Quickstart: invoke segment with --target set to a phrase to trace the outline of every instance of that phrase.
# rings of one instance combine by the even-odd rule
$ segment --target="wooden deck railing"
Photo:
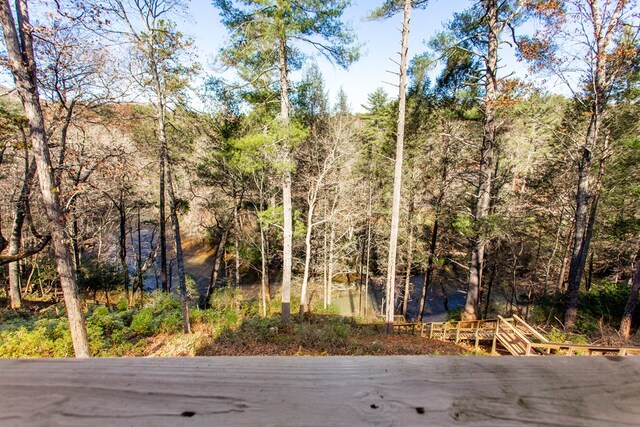
[[[273,426],[358,426],[375,425],[496,426],[570,425],[587,426],[638,426],[638,409],[640,358],[533,358],[393,356],[361,357],[261,357],[125,358],[75,360],[0,360],[0,426],[7,426]]]

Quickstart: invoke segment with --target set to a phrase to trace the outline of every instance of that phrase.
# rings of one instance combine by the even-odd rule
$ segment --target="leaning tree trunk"
[[[40,103],[37,85],[36,63],[34,54],[32,30],[29,20],[27,0],[16,0],[17,27],[8,0],[3,0],[0,4],[0,19],[2,23],[9,65],[15,81],[17,91],[23,105],[28,122],[30,140],[36,163],[39,182],[46,214],[48,219],[59,276],[67,311],[74,350],[76,357],[90,357],[90,352],[86,327],[82,312],[82,308],[73,267],[72,256],[69,246],[65,244],[66,221],[59,197],[60,192],[55,182],[42,109]]]
[[[209,303],[208,299],[215,287],[219,276],[220,269],[224,255],[224,250],[228,234],[228,226],[224,230],[220,240],[217,245],[215,255],[214,264],[212,268],[212,272],[209,285],[207,289],[205,305],[206,307]]]
[[[640,251],[639,249],[634,261],[634,270],[635,270],[633,278],[631,291],[625,308],[620,327],[620,333],[623,338],[627,339],[629,338],[632,321],[635,311],[638,299],[640,288]]]
[[[310,269],[312,250],[312,239],[314,223],[313,222],[313,217],[315,210],[317,197],[319,189],[320,180],[316,185],[309,190],[310,192],[308,199],[307,222],[307,227],[305,239],[305,262],[302,285],[301,292],[300,315],[301,320],[303,319],[304,313],[308,311],[307,291],[310,273]]]
[[[488,22],[488,47],[486,59],[483,130],[477,199],[474,221],[478,227],[489,213],[491,195],[493,154],[496,134],[495,115],[495,107],[497,96],[497,79],[498,49],[499,45],[498,36],[499,30],[497,1],[493,0],[485,1],[486,14]],[[472,244],[472,251],[469,272],[468,290],[462,320],[474,320],[478,318],[479,311],[478,300],[481,284],[485,248],[487,241],[481,232],[477,231]]]
[[[565,315],[565,330],[572,330],[576,323],[579,289],[585,267],[595,220],[595,210],[597,206],[597,198],[595,193],[592,202],[592,213],[588,217],[589,203],[589,185],[592,153],[596,146],[601,123],[599,107],[597,107],[591,118],[584,148],[582,150],[582,157],[579,164],[578,185],[576,200],[575,225],[573,239],[573,245],[570,264],[567,294],[568,305]]]
[[[395,303],[395,284],[396,268],[397,244],[400,214],[401,185],[406,105],[406,91],[408,52],[408,39],[410,24],[411,0],[405,0],[403,18],[400,71],[399,76],[399,98],[397,128],[396,153],[394,175],[393,195],[387,276],[386,291],[385,333],[393,333],[393,327]]]
[[[575,324],[577,313],[578,298],[580,283],[584,272],[586,255],[588,251],[588,246],[585,238],[587,226],[587,216],[589,192],[589,181],[591,162],[592,149],[593,145],[584,148],[581,160],[579,166],[578,189],[576,195],[575,225],[573,239],[573,244],[570,265],[567,294],[568,305],[565,315],[565,330],[572,330]],[[588,141],[595,143],[595,134],[597,126],[594,117],[590,126]]]

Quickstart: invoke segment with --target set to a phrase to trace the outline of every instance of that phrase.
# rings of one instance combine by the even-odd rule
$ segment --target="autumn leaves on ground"
[[[371,320],[349,318],[335,315],[330,310],[310,315],[301,323],[296,316],[293,323],[285,327],[281,326],[276,304],[271,305],[270,317],[260,317],[258,302],[244,299],[240,290],[221,290],[211,298],[211,308],[205,309],[191,308],[192,334],[182,335],[180,302],[170,294],[153,293],[142,308],[129,307],[123,297],[115,307],[108,308],[103,305],[88,305],[86,316],[92,355],[105,357],[122,356],[163,356],[254,355],[409,355],[421,354],[442,355],[469,354],[471,350],[455,344],[408,335],[388,335],[383,333],[382,325]],[[2,301],[0,324],[0,357],[73,357],[73,347],[63,304],[34,304],[31,310],[26,309],[15,311],[6,308],[6,301]]]

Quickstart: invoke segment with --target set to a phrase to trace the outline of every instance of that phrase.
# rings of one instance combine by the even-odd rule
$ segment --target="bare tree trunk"
[[[543,296],[547,296],[548,292],[549,284],[549,278],[552,264],[558,249],[560,243],[563,220],[564,208],[563,206],[558,224],[557,230],[555,238],[554,247],[550,255],[545,267],[545,274],[544,283]]]
[[[33,276],[35,272],[35,263],[31,262],[31,270],[27,278],[26,284],[22,290],[22,296],[23,296],[31,292],[32,292],[33,286],[34,285],[32,281]]]
[[[368,314],[369,302],[369,292],[370,270],[370,265],[371,243],[371,227],[370,220],[369,218],[367,229],[367,238],[366,253],[365,276],[364,293],[365,297],[364,304],[364,314],[365,318]]]
[[[326,311],[328,305],[327,292],[328,286],[327,288],[328,282],[328,258],[329,260],[328,251],[328,246],[327,225],[326,221],[323,228],[324,239],[323,240],[323,307]],[[325,210],[325,218],[326,220],[326,212],[326,207]]]
[[[234,260],[235,286],[238,287],[240,286],[240,257],[239,242],[240,224],[238,218],[238,212],[240,203],[237,203],[234,207],[233,215],[234,227],[234,248],[235,246],[234,255]],[[234,200],[235,203],[235,197]]]
[[[259,223],[261,243],[261,287],[262,313],[263,317],[266,317],[267,313],[268,288],[267,284],[268,280],[268,268],[266,255],[265,238],[265,234],[264,227],[261,221],[258,221]]]
[[[524,245],[523,242],[520,242],[521,246],[519,253],[517,254],[513,251],[513,256],[512,279],[512,290],[509,302],[509,315],[512,315],[514,311],[514,303],[517,302],[517,273],[518,261],[524,249]]]
[[[420,322],[426,314],[427,300],[427,296],[428,290],[431,284],[434,268],[435,251],[436,249],[438,235],[439,219],[437,215],[436,215],[431,236],[431,240],[430,245],[428,263],[426,273],[423,284],[423,292],[420,313]]]
[[[282,315],[281,319],[284,324],[290,323],[290,316],[291,310],[290,303],[291,287],[292,265],[292,246],[293,230],[292,213],[291,190],[291,175],[290,171],[285,171],[283,179],[283,193],[284,231],[283,262],[282,285]]]
[[[160,257],[160,268],[161,286],[163,292],[168,292],[167,261],[166,225],[166,220],[165,207],[166,203],[165,199],[166,165],[166,160],[161,148],[159,163],[159,233]],[[158,129],[162,125],[158,122]],[[164,129],[162,129],[162,133],[164,134]]]
[[[329,252],[328,256],[327,277],[327,306],[332,304],[332,286],[334,271],[334,259],[335,237],[335,225],[332,219],[329,241]]]
[[[305,239],[305,263],[302,286],[301,292],[300,313],[300,320],[303,320],[304,313],[308,311],[307,292],[308,283],[310,271],[311,253],[311,242],[313,226],[313,215],[315,207],[315,198],[309,201],[309,205],[307,215],[307,227]]]
[[[130,292],[129,287],[130,283],[129,270],[126,257],[127,253],[126,242],[126,210],[123,193],[121,192],[118,206],[119,218],[119,229],[120,233],[119,240],[119,254],[122,271],[126,297],[127,301],[130,301]]]
[[[305,239],[305,264],[301,291],[300,316],[302,321],[304,313],[308,311],[307,291],[310,272],[310,267],[312,251],[311,241],[314,227],[313,218],[315,210],[318,192],[322,177],[309,191],[307,217],[307,227]]]
[[[557,292],[564,290],[566,270],[569,260],[569,255],[571,248],[571,244],[573,235],[574,225],[572,221],[567,237],[560,271],[557,284]]]
[[[421,272],[422,276],[422,293],[419,299],[419,307],[417,313],[417,321],[422,322],[424,315],[426,305],[426,301],[427,297],[426,297],[428,290],[428,284],[426,270],[423,268]]]
[[[292,184],[291,169],[291,152],[290,142],[285,138],[282,151],[285,163],[285,168],[282,179],[283,213],[284,218],[283,245],[283,267],[281,291],[282,293],[282,307],[281,320],[284,325],[290,323],[290,315],[291,311],[290,302],[292,267],[292,246],[293,230],[291,188]],[[280,96],[281,115],[280,119],[284,127],[289,128],[289,110],[288,79],[288,65],[285,22],[284,21],[285,7],[282,0],[278,0],[279,21],[278,36]]]
[[[150,70],[154,85],[155,95],[156,123],[156,134],[159,144],[160,180],[159,186],[160,196],[160,239],[162,287],[164,292],[169,291],[171,287],[167,282],[167,276],[166,263],[167,259],[166,250],[165,188],[169,199],[169,207],[174,239],[174,244],[178,274],[178,282],[183,314],[184,333],[190,333],[189,304],[186,286],[186,275],[184,267],[184,257],[182,247],[179,221],[177,213],[177,201],[174,186],[171,161],[168,151],[166,130],[167,122],[166,114],[167,110],[167,89],[164,82],[161,69],[156,57],[158,47],[153,45],[153,38],[150,38],[148,49],[150,57]]]
[[[498,7],[496,0],[487,0],[483,2],[488,22],[488,48],[485,63],[486,69],[484,87],[485,85],[483,131],[476,210],[474,220],[477,225],[488,215],[490,207],[493,155],[496,131],[495,118],[495,107],[497,96],[497,81],[499,36]],[[468,289],[464,311],[462,315],[462,320],[474,320],[478,318],[479,311],[478,304],[478,297],[480,292],[482,268],[484,261],[485,246],[487,242],[485,237],[478,233],[474,238],[469,273]]]
[[[410,27],[411,0],[405,0],[404,4],[399,82],[399,98],[397,128],[396,153],[394,175],[393,197],[387,275],[386,294],[385,333],[393,333],[393,328],[395,301],[395,287],[397,244],[400,215],[401,187],[402,170],[406,103],[407,68],[408,58],[408,39]]]
[[[358,276],[359,280],[358,291],[359,289],[358,310],[358,316],[363,316],[364,308],[363,294],[364,288],[364,261],[366,254],[366,243],[361,236],[360,238],[359,236],[358,241],[360,247],[359,250],[358,262],[359,266],[359,274]]]
[[[408,223],[409,229],[408,246],[407,263],[405,275],[405,284],[403,300],[403,310],[402,312],[406,319],[407,316],[407,311],[409,299],[411,291],[411,273],[413,257],[413,225],[412,221],[413,209],[413,195],[410,203]]]
[[[609,46],[612,40],[622,12],[627,2],[623,1],[618,1],[612,13],[601,15],[599,0],[592,0],[589,5],[592,29],[595,39],[592,48],[595,62],[592,66],[592,88],[593,94],[589,124],[578,167],[578,178],[576,198],[575,227],[567,293],[567,309],[565,315],[565,330],[571,331],[574,327],[577,317],[577,309],[580,284],[584,271],[595,219],[599,191],[597,183],[593,196],[591,216],[587,219],[587,213],[589,201],[589,185],[592,156],[597,145],[607,105],[607,95],[612,83],[608,62],[611,56],[609,52]],[[600,176],[603,172],[604,162],[606,155],[608,134],[605,138],[604,151],[600,161]]]
[[[206,293],[206,300],[205,305],[209,304],[208,298],[211,294],[216,285],[219,275],[221,265],[224,254],[224,247],[225,247],[228,234],[228,227],[225,227],[223,233],[219,242],[216,249],[214,263],[212,270],[212,273],[210,281],[209,286]]]
[[[598,129],[600,125],[600,121],[598,116],[594,114],[591,119],[586,143],[579,166],[578,183],[578,189],[576,195],[576,202],[575,225],[573,240],[573,246],[570,265],[567,294],[568,305],[565,315],[565,330],[572,330],[575,325],[580,284],[585,268],[586,255],[589,249],[589,242],[587,238],[588,219],[587,214],[589,199],[589,179],[590,175],[592,151],[596,144]]]
[[[608,156],[609,144],[609,134],[607,134],[604,141],[603,152],[600,157],[598,174],[596,180],[593,191],[587,226],[584,239],[587,246],[589,246],[593,236],[596,219],[598,203],[604,179],[605,161]],[[590,290],[592,279],[594,255],[594,251],[593,248],[590,252],[590,258],[588,274],[585,283],[585,288],[587,292]],[[587,252],[583,252],[582,264],[586,264]]]
[[[56,260],[68,316],[73,344],[76,357],[90,357],[88,338],[72,262],[72,255],[65,241],[66,220],[59,198],[59,189],[55,183],[42,110],[38,93],[32,31],[29,21],[27,0],[16,0],[17,27],[8,0],[3,0],[0,4],[0,15],[10,68],[29,123],[29,136],[35,158],[38,176],[45,209],[48,218]]]
[[[137,211],[137,231],[138,243],[137,266],[137,279],[140,293],[141,297],[141,305],[143,300],[144,286],[143,274],[142,269],[142,251],[141,228],[140,207],[138,204]],[[131,298],[130,305],[133,301],[133,294]]]
[[[487,296],[485,304],[484,314],[484,318],[487,319],[488,318],[489,308],[490,308],[491,296],[493,285],[495,281],[497,273],[497,265],[495,262],[492,267],[491,274],[491,276],[488,283],[487,290]]]
[[[176,261],[178,273],[178,281],[182,307],[184,327],[183,331],[187,334],[191,332],[189,314],[189,301],[186,286],[186,274],[184,266],[184,258],[181,241],[180,227],[177,212],[177,200],[175,196],[170,160],[167,153],[166,142],[163,147],[165,156],[167,171],[166,169],[167,189],[169,198],[170,212],[174,235],[174,242],[176,254]]]
[[[585,289],[588,293],[590,289],[592,284],[593,275],[594,253],[593,248],[590,253],[589,260],[588,271],[585,282]]]
[[[35,160],[29,161],[30,156],[26,152],[25,163],[25,171],[20,194],[15,207],[15,212],[12,230],[8,249],[9,256],[14,256],[19,253],[22,240],[22,233],[24,222],[26,218],[30,194],[31,185],[36,172],[36,165]],[[19,264],[17,261],[8,264],[9,272],[10,303],[12,309],[16,309],[21,308],[22,302],[20,286],[20,271]]]
[[[270,270],[269,266],[270,254],[269,229],[268,226],[264,231],[265,237],[265,262],[264,269],[266,290],[266,294],[265,294],[267,302],[270,302],[272,297],[271,282]]]
[[[70,242],[72,250],[73,258],[74,265],[76,273],[80,270],[81,266],[81,259],[79,243],[79,238],[78,240],[79,232],[78,220],[75,211],[75,203],[71,203],[68,208],[71,218],[71,227]]]
[[[640,287],[640,251],[639,249],[634,261],[634,273],[631,290],[627,303],[625,307],[620,327],[620,335],[627,340],[629,337],[633,317],[637,304]]]
[[[372,206],[373,192],[371,178],[371,161],[368,162],[368,195],[367,218],[366,254],[365,277],[365,287],[364,291],[365,295],[364,307],[364,316],[366,317],[368,313],[369,303],[368,305],[369,297],[370,267],[371,249],[371,236]],[[369,148],[369,160],[371,160],[371,153]]]

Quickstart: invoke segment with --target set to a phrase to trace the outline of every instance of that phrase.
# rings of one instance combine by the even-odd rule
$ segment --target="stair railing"
[[[518,316],[514,314],[513,318],[519,326],[525,329],[534,336],[542,342],[544,343],[548,343],[550,341],[524,320]]]
[[[532,342],[516,327],[501,316],[498,316],[498,319],[501,320],[501,324],[505,324],[510,331],[514,333],[517,337],[521,339],[525,345],[526,351],[526,356],[530,355]]]

